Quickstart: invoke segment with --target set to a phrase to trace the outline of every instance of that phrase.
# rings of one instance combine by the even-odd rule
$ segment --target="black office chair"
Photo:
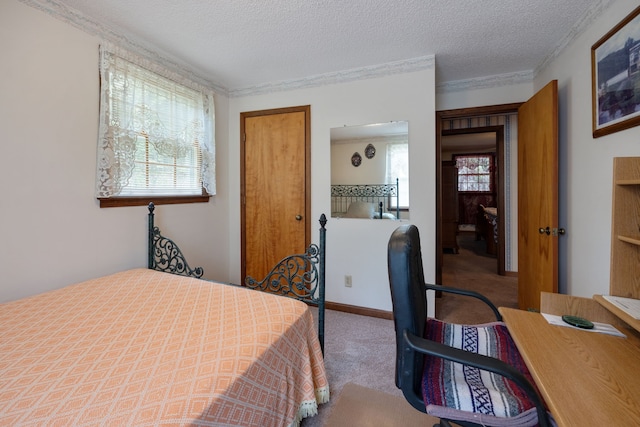
[[[402,225],[394,231],[388,243],[388,270],[396,335],[396,384],[402,391],[406,400],[415,408],[440,419],[439,427],[450,426],[450,421],[462,426],[551,426],[551,421],[544,404],[523,361],[496,308],[487,298],[475,292],[425,283],[418,228],[413,225]],[[427,306],[426,291],[430,289],[475,297],[488,304],[495,314],[498,321],[482,325],[466,325],[448,324],[435,319],[427,319]]]

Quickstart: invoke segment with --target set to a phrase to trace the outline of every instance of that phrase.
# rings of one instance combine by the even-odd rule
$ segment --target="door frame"
[[[301,112],[305,112],[305,178],[305,209],[304,216],[305,244],[300,253],[303,253],[310,244],[311,240],[311,128],[311,109],[310,105],[305,105],[301,106],[287,107],[282,108],[244,112],[240,112],[240,200],[241,222],[240,226],[241,238],[241,282],[243,283],[246,276],[246,216],[245,205],[246,207],[245,178],[246,169],[245,160],[245,143],[246,139],[245,128],[245,119],[254,117]],[[274,239],[277,235],[277,231],[274,231]]]
[[[436,111],[436,220],[436,283],[442,284],[442,277],[443,255],[441,226],[442,216],[442,169],[441,165],[442,157],[442,134],[480,133],[485,129],[503,128],[503,126],[482,127],[459,129],[448,131],[443,131],[443,121],[464,118],[493,115],[517,113],[518,109],[523,103],[513,103],[490,106],[466,108]],[[505,212],[504,200],[505,196],[504,187],[505,178],[504,173],[504,136],[501,144],[496,143],[499,173],[498,188],[498,218],[504,218]],[[506,274],[505,267],[505,238],[506,228],[503,220],[499,224],[498,259],[498,274]],[[493,131],[500,132],[497,129]]]

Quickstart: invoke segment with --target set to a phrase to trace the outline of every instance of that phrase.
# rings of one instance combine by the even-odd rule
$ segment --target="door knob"
[[[563,228],[553,228],[552,232],[554,236],[563,235],[566,233],[565,229]]]
[[[302,216],[298,214],[298,215],[295,216],[295,218],[297,221],[301,221],[302,220]]]
[[[554,235],[552,236],[564,235],[567,231],[563,228],[556,228],[550,229],[550,227],[542,228],[542,227],[538,230],[540,234]]]

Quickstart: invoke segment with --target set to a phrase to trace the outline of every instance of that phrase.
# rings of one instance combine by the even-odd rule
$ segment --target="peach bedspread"
[[[316,413],[318,404],[329,400],[329,391],[324,364],[311,312],[304,303],[251,290],[143,269],[135,269],[92,280],[28,298],[0,305],[0,425],[122,425],[295,426],[303,418]]]

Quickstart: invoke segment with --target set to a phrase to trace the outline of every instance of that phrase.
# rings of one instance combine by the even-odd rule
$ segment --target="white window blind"
[[[215,194],[214,115],[213,94],[159,74],[159,66],[112,47],[102,46],[100,67],[101,83],[100,124],[98,144],[97,198],[158,195],[167,196],[201,195],[203,187],[208,194]]]

